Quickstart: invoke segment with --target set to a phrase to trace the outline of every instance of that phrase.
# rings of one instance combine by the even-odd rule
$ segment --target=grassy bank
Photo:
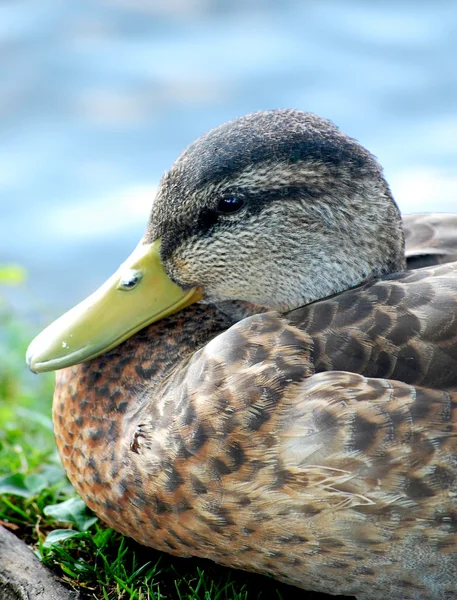
[[[252,600],[260,598],[288,598],[292,590],[267,578],[221,568],[211,562],[194,559],[178,559],[143,547],[107,528],[91,514],[77,496],[65,476],[56,450],[52,431],[51,408],[54,374],[35,376],[27,371],[24,362],[25,350],[35,331],[17,319],[4,303],[0,308],[0,522],[26,542],[48,566],[52,568],[65,583],[83,593],[85,598],[101,600],[127,599],[134,600],[157,599]],[[312,597],[303,592],[303,597]]]

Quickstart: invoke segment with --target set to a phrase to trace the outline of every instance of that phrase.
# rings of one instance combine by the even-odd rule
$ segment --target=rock
[[[70,591],[60,583],[50,570],[45,567],[27,547],[24,543],[13,534],[0,525],[0,600],[82,600],[81,595],[77,592]]]

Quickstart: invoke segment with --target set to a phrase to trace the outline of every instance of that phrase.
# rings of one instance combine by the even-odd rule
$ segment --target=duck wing
[[[211,341],[191,359],[182,382],[173,381],[165,391],[166,401],[180,408],[171,424],[166,420],[167,443],[172,445],[173,465],[161,467],[157,472],[167,474],[169,490],[160,500],[167,507],[176,493],[176,481],[182,482],[179,489],[191,511],[175,518],[173,529],[181,539],[192,530],[195,553],[232,566],[271,574],[281,580],[308,589],[334,594],[356,595],[359,600],[386,599],[438,600],[455,597],[457,590],[457,508],[456,503],[457,393],[347,372],[313,373],[310,336],[273,312],[247,318]],[[136,457],[151,460],[150,447],[155,442],[160,419],[152,418]]]
[[[312,531],[315,552],[306,555],[306,584],[323,591],[356,595],[359,600],[379,598],[426,600],[456,597],[457,591],[457,509],[455,487],[457,476],[455,458],[457,450],[457,393],[412,386],[396,381],[368,378],[350,372],[318,373],[301,384],[289,409],[285,410],[277,426],[280,436],[278,461],[282,468],[284,507],[295,503],[295,514],[301,509],[302,520],[296,519],[294,529],[296,537],[309,538]]]
[[[312,338],[311,358],[316,372],[327,371],[350,371],[368,376],[391,379],[438,389],[457,389],[457,262],[392,275],[293,311],[286,316],[290,322]]]
[[[408,214],[402,216],[406,247],[405,252],[409,270],[448,262],[457,261],[457,215],[453,214]]]

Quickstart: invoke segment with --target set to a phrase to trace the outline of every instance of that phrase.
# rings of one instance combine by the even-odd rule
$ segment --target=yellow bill
[[[112,349],[144,327],[186,307],[202,298],[200,289],[183,290],[168,277],[160,259],[160,239],[151,244],[140,243],[134,251],[113,276],[109,279],[92,295],[59,318],[38,335],[29,346],[27,353],[27,362],[31,370],[37,373],[59,369],[92,359]]]

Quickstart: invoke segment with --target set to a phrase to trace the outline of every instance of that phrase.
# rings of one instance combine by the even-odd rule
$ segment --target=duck
[[[298,588],[368,600],[443,600],[457,597],[457,261],[457,217],[452,215],[414,215],[404,222],[377,160],[367,149],[322,117],[296,109],[277,109],[245,115],[211,130],[185,149],[161,180],[143,238],[131,255],[102,287],[39,334],[28,348],[27,361],[33,372],[57,370],[53,415],[57,446],[68,477],[88,506],[108,525],[143,544],[176,556],[208,558],[225,566],[265,574]]]

